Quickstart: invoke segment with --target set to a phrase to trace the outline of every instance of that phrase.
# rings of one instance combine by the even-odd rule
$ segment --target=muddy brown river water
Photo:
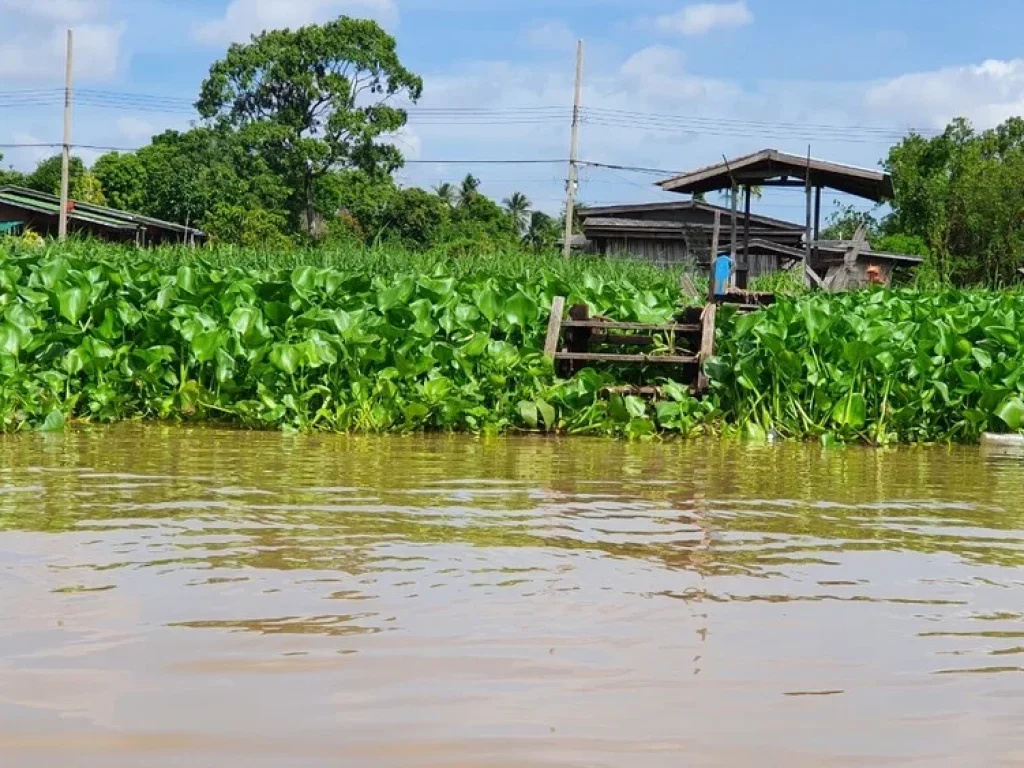
[[[711,442],[634,444],[590,439],[477,439],[465,437],[312,437],[131,425],[66,434],[0,437],[0,764],[7,766],[582,766],[1000,766],[1024,763],[1024,460],[966,448],[927,448],[883,451]]]

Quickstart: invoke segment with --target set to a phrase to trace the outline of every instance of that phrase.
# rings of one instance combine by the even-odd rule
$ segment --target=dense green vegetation
[[[383,431],[433,429],[493,432],[529,430],[644,436],[658,432],[687,435],[700,430],[739,430],[759,439],[774,431],[782,436],[878,442],[947,440],[974,441],[983,430],[1020,430],[1024,418],[1023,297],[1020,293],[879,291],[842,295],[816,294],[790,298],[759,314],[721,319],[718,358],[708,364],[712,395],[699,403],[681,387],[667,381],[662,402],[603,395],[601,389],[622,380],[615,370],[585,370],[569,381],[558,380],[541,351],[552,297],[562,294],[612,318],[663,323],[679,310],[678,276],[640,263],[561,259],[526,253],[501,253],[469,259],[446,254],[358,248],[296,252],[281,257],[230,248],[208,252],[167,249],[149,253],[85,243],[27,249],[11,239],[0,257],[0,417],[3,431],[61,428],[70,419],[106,422],[131,418],[222,421],[250,427]]]

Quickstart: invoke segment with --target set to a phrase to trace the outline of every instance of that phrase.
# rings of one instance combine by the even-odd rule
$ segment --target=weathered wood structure
[[[669,324],[650,324],[614,321],[598,316],[592,316],[587,305],[572,306],[566,318],[566,301],[564,297],[554,298],[546,336],[545,353],[555,364],[561,375],[571,375],[585,367],[597,364],[616,364],[642,368],[657,367],[659,374],[688,385],[695,394],[703,394],[708,385],[702,366],[714,354],[715,332],[719,303],[734,303],[741,312],[755,311],[771,301],[772,297],[761,296],[756,303],[744,303],[744,298],[738,295],[700,307],[692,307],[685,310]],[[618,389],[636,394],[658,396],[657,388],[632,385]]]
[[[719,230],[719,245],[729,246],[729,232],[722,224],[729,221],[730,209],[693,200],[688,201],[595,207],[579,210],[578,215],[582,223],[585,238],[573,245],[586,252],[607,256],[629,256],[664,266],[688,265],[695,268],[708,268],[714,254],[716,220]],[[793,248],[800,247],[804,233],[799,225],[773,218],[751,215],[749,233],[751,237]],[[751,276],[770,273],[780,269],[780,260],[776,254],[766,252],[752,256],[750,263]]]
[[[730,217],[731,232],[736,232],[740,223],[737,202],[740,190],[745,191],[746,203],[742,219],[742,247],[737,248],[735,236],[731,238],[737,288],[744,289],[752,275],[751,260],[758,253],[751,248],[753,240],[772,243],[752,231],[753,218],[750,213],[751,189],[779,187],[801,188],[806,191],[806,221],[803,234],[801,266],[808,284],[825,287],[824,278],[815,264],[829,245],[820,243],[822,189],[829,188],[875,202],[882,202],[893,197],[892,176],[881,171],[863,168],[791,154],[772,149],[762,151],[709,166],[659,182],[663,191],[694,195],[723,190],[731,190],[733,202]],[[848,250],[845,244],[842,248],[843,259]],[[865,264],[865,272],[874,265]],[[773,249],[761,248],[762,253]],[[783,247],[793,247],[787,242]]]

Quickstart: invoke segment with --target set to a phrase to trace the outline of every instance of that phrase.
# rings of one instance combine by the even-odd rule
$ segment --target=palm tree
[[[523,238],[524,243],[530,246],[536,251],[540,251],[554,247],[559,235],[559,228],[558,221],[542,211],[533,211],[530,217],[529,226]]]
[[[435,194],[451,206],[454,206],[457,201],[458,194],[456,188],[452,183],[444,182],[434,187]]]
[[[481,181],[469,172],[460,184],[458,196],[458,203],[463,206],[467,205],[479,192]]]
[[[532,204],[528,198],[521,192],[514,192],[502,202],[506,212],[512,221],[517,233],[521,235],[524,231],[528,222],[528,216]]]

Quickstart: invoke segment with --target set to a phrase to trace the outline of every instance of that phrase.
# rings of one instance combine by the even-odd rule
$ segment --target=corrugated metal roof
[[[4,188],[0,193],[0,201],[16,207],[54,215],[60,214],[60,203],[52,203],[8,191],[9,188]],[[76,209],[69,212],[69,218],[118,230],[136,230],[137,226],[116,219],[83,212]]]
[[[110,222],[104,225],[121,229],[138,229],[142,227],[152,227],[200,237],[204,237],[205,233],[198,229],[121,210],[76,201],[74,211],[70,214],[73,218],[96,223]],[[34,205],[53,206],[50,208],[34,208],[48,212],[59,212],[59,197],[50,194],[15,186],[0,187],[0,195],[14,195],[25,204],[30,203]]]

